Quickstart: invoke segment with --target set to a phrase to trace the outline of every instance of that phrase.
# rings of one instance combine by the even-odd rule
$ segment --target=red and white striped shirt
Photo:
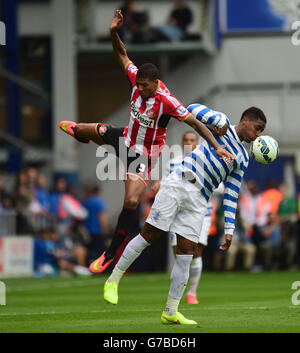
[[[189,115],[189,111],[171,94],[163,82],[159,80],[159,88],[155,94],[155,95],[147,99],[143,99],[140,95],[136,83],[136,77],[138,69],[132,62],[126,67],[126,72],[131,83],[132,87],[131,99],[130,118],[128,126],[125,127],[123,135],[126,146],[132,149],[137,153],[149,156],[150,157],[158,158],[165,143],[167,127],[170,118],[173,117],[180,121],[185,119]]]

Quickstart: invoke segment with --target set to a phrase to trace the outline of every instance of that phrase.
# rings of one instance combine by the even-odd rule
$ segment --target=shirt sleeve
[[[227,120],[226,115],[220,112],[217,112],[210,109],[204,105],[198,104],[192,104],[188,106],[187,110],[192,114],[201,122],[207,126],[207,127],[212,128],[216,127],[219,128],[223,127],[226,124]]]
[[[167,105],[167,107],[165,113],[175,118],[180,121],[181,121],[185,120],[190,113],[175,97],[170,94],[170,96],[166,97]]]
[[[136,77],[138,69],[134,64],[135,63],[131,62],[127,65],[126,69],[126,73],[131,83],[132,87],[136,85]]]
[[[236,213],[237,206],[240,189],[244,174],[245,169],[246,171],[247,165],[245,168],[242,164],[242,168],[234,169],[229,175],[225,183],[224,199],[223,203],[224,209],[224,219],[225,217],[224,233],[233,235],[235,227],[235,223]]]

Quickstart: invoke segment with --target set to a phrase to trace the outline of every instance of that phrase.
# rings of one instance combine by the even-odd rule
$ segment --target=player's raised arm
[[[235,156],[230,153],[224,149],[225,145],[221,146],[216,140],[212,133],[204,124],[199,121],[190,113],[185,119],[184,122],[186,123],[196,130],[200,136],[201,136],[216,150],[216,154],[221,158],[228,159],[229,161],[235,159]]]
[[[123,24],[123,16],[121,12],[121,10],[116,10],[114,17],[111,22],[110,27],[111,37],[113,49],[118,61],[125,72],[126,72],[126,68],[129,63],[131,62],[127,55],[126,49],[124,44],[121,40],[117,32],[119,28],[121,28]]]

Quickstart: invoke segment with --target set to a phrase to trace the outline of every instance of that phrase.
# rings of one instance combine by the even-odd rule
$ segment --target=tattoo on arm
[[[120,62],[120,56],[126,56],[127,58],[127,54],[126,49],[124,44],[121,40],[117,32],[116,31],[112,31],[111,33],[112,43],[113,49],[116,55]]]

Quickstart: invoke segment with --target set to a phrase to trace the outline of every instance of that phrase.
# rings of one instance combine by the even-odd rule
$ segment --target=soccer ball
[[[269,164],[276,160],[278,156],[279,151],[278,144],[276,140],[269,136],[261,136],[256,138],[253,142],[250,147],[250,151],[252,156],[258,163],[265,164]]]

